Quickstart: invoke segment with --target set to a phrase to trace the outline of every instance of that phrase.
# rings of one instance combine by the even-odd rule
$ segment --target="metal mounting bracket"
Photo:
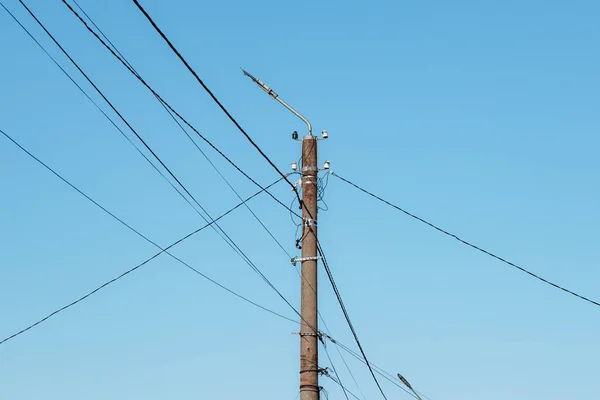
[[[309,218],[304,218],[304,226],[308,227],[313,226],[317,226],[318,224],[317,220]]]
[[[313,257],[306,257],[302,258],[296,257],[291,259],[291,262],[293,266],[296,266],[297,262],[310,261],[316,261],[322,258],[321,256],[315,256]]]

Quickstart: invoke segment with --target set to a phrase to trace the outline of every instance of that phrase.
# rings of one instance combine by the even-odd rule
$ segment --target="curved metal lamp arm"
[[[269,96],[276,100],[290,111],[299,118],[307,125],[308,129],[308,135],[312,137],[312,127],[310,122],[303,116],[283,100],[282,100],[277,93],[272,90],[269,86],[246,71],[242,69],[243,73],[247,76],[263,89]]]

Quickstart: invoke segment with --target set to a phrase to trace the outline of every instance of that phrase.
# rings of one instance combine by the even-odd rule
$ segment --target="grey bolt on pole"
[[[302,176],[301,180],[302,198],[302,216],[303,220],[302,237],[301,273],[301,312],[300,341],[300,400],[319,400],[320,396],[318,355],[318,333],[317,258],[317,176],[318,172],[317,155],[318,140],[312,133],[312,127],[309,121],[284,101],[268,86],[242,69],[243,72],[273,98],[307,124],[308,134],[302,138]]]

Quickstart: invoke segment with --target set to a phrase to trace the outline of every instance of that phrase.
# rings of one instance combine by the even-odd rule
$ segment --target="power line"
[[[216,285],[243,300],[255,306],[294,323],[295,321],[266,308],[250,300],[228,288],[196,269],[187,263],[166,250],[130,225],[100,204],[65,178],[48,165],[25,148],[0,128],[0,132],[15,145],[26,154],[45,168],[85,198],[121,224],[148,242],[164,252],[171,257],[189,269]],[[264,192],[264,190],[260,190],[250,197],[241,202],[246,203],[258,195]],[[269,188],[280,182],[283,178],[280,178],[266,187]]]
[[[344,395],[347,400],[349,400],[347,390],[343,385],[336,368],[335,367],[329,353],[325,343],[323,340],[323,347],[337,380],[337,382],[340,386],[342,388]]]
[[[391,374],[387,372],[380,367],[372,363],[371,365],[376,373],[396,386],[405,392],[412,397],[416,399],[416,396],[398,383],[397,379]],[[366,365],[364,358],[359,354],[354,351],[347,346],[341,343],[328,335],[323,335],[334,344],[355,358],[359,361]],[[425,397],[429,399],[428,397],[419,392],[420,395]]]
[[[146,156],[101,108],[82,88],[72,77],[49,53],[7,8],[0,1],[0,4],[17,23],[44,52],[61,70],[71,81],[96,107],[111,123],[146,160],[180,195],[196,212],[198,212],[190,201],[180,192],[178,188],[173,185],[168,179]],[[91,80],[80,68],[78,65],[70,56],[59,43],[55,41],[55,42],[63,52],[70,60],[88,80],[88,81],[121,118],[129,127],[129,125],[103,94]],[[51,38],[54,39],[41,23],[23,3],[22,4],[30,13],[42,27]],[[266,191],[267,188],[263,188],[259,185],[262,191]]]
[[[351,331],[359,349],[370,372],[372,377],[384,399],[388,400],[370,364],[359,339],[355,329],[351,321],[348,313],[340,293],[338,289],[328,264],[324,253],[319,241],[317,239],[317,247],[323,263],[326,272],[335,294],[343,313],[347,323]],[[312,230],[311,226],[308,227]]]
[[[286,175],[282,175],[284,174],[279,171],[279,170],[270,160],[262,151],[252,140],[239,125],[231,116],[227,111],[214,96],[208,89],[205,85],[203,85],[205,88],[209,93],[210,95],[211,93],[211,98],[212,96],[214,100],[220,105],[223,110],[238,127],[242,132],[243,133],[244,133],[247,138],[257,149],[261,154],[262,156],[263,154],[263,158],[264,156],[266,160],[267,158],[267,161],[269,161],[269,162],[282,176],[282,178],[286,178]],[[182,184],[178,181],[176,177],[171,174],[176,181],[181,185],[188,194],[190,196],[193,198],[193,197]],[[348,321],[350,324],[351,330],[352,328],[353,334],[357,335],[356,334],[353,327],[352,326],[349,320]],[[162,32],[160,32],[160,29],[159,32],[164,39],[170,44],[171,43],[167,41],[169,40],[165,38],[167,37],[164,37],[164,35],[162,35]],[[343,307],[343,303],[341,303],[343,309],[346,316],[347,316],[347,313],[344,306]],[[196,77],[200,82],[201,83],[203,83],[199,80],[201,79],[192,71]],[[359,347],[360,348],[361,348],[361,353],[362,351],[362,346],[360,344],[360,342],[358,342]],[[185,60],[182,59],[188,68],[190,68],[185,61]],[[135,1],[135,0],[133,1],[140,7],[142,7],[138,5],[140,4]],[[176,49],[174,47],[173,50],[177,53],[178,53]],[[163,167],[168,170],[168,169],[163,163]],[[158,29],[156,25],[153,22],[153,25],[156,26],[154,27]],[[366,360],[366,356],[365,359],[367,362],[367,365],[369,365],[368,362],[368,360]],[[144,12],[147,17],[149,18],[149,16]],[[341,302],[341,298],[338,297],[338,298]],[[151,149],[149,149],[152,153],[153,153]],[[333,281],[332,280],[332,284],[334,284],[335,285]],[[182,57],[178,54],[180,57],[180,58]],[[356,337],[357,341],[358,341],[358,337],[357,339]],[[82,73],[84,72],[82,71],[81,71]],[[170,170],[169,173],[171,173]],[[160,158],[159,161],[160,163]],[[199,204],[198,205],[201,207]],[[381,391],[381,386],[380,389]],[[127,273],[129,273],[128,271]],[[0,343],[1,345],[1,341]],[[93,21],[92,22],[93,24]],[[141,141],[141,138],[140,139]],[[161,163],[162,165],[162,162]],[[289,181],[288,182],[289,184]],[[292,186],[293,188],[293,185]],[[238,196],[239,198],[239,195]],[[255,216],[256,218],[256,215]],[[260,223],[260,220],[259,221]],[[284,250],[285,252],[285,249]],[[339,377],[338,378],[339,380]],[[382,393],[383,395],[383,392]],[[385,398],[385,395],[384,396]]]
[[[248,134],[218,99],[202,80],[177,49],[157,25],[150,15],[146,11],[137,0],[133,0],[134,3],[154,28],[189,71],[195,77],[198,82],[227,116],[234,124],[238,129],[272,167],[277,171],[279,175],[283,177],[285,176],[281,171],[271,160]],[[297,194],[295,186],[286,179],[288,183]]]
[[[135,135],[146,148],[161,165],[178,184],[204,213],[211,219],[208,213],[200,204],[186,187],[166,165],[154,151],[129,123],[94,83],[89,77],[74,60],[58,41],[54,37],[43,24],[22,0],[18,0],[21,4],[59,48],[75,66],[86,79],[102,97],[113,110]],[[241,249],[236,245],[220,227],[217,223],[215,226],[210,225],[212,229],[220,235],[240,256],[245,257],[241,254]],[[182,193],[173,186],[177,191],[204,220],[208,223],[208,219],[203,216],[187,199]]]
[[[0,132],[17,147],[34,160],[44,167],[58,178],[111,217],[145,240],[161,250],[161,251],[149,259],[102,285],[81,298],[59,309],[35,323],[0,342],[1,344],[23,333],[45,321],[54,315],[74,305],[90,296],[106,286],[127,275],[163,253],[165,253],[192,271],[233,295],[261,309],[291,322],[298,322],[267,308],[239,294],[216,281],[169,252],[167,250],[177,244],[214,223],[213,221],[176,242],[165,248],[162,247],[147,237],[93,199],[25,148],[0,128]],[[255,197],[264,192],[264,190],[260,190],[214,220],[219,220]],[[271,187],[282,180],[281,178],[266,187]]]
[[[343,385],[339,379],[339,376],[334,377],[332,376],[328,373],[324,373],[324,377],[325,376],[341,387],[344,393],[345,397],[349,400],[348,394],[352,396],[354,398],[358,400],[361,400],[358,396],[353,393]],[[332,365],[333,370],[334,369],[334,373],[336,372]]]
[[[210,217],[210,216],[190,192],[167,166],[148,144],[144,140],[95,84],[70,55],[48,30],[44,25],[22,0],[19,0],[20,3],[58,47],[63,53],[73,64],[92,86],[96,90],[112,109],[136,136],[144,146],[188,195],[201,210]],[[245,256],[241,250],[221,228],[217,223],[215,226],[210,225],[213,230],[218,233],[225,242],[245,260]],[[198,214],[208,223],[208,219],[197,210],[185,195],[166,178],[147,157],[143,156],[169,183],[177,192],[192,208]],[[261,273],[255,270],[259,275]]]
[[[202,80],[181,54],[167,37],[137,0],[133,0],[134,3],[151,24],[153,27],[163,39],[204,89],[246,138],[278,173],[282,176],[285,176],[279,169],[246,132],[212,92]],[[356,333],[340,295],[330,270],[327,264],[320,245],[318,245],[327,273],[339,303],[349,326],[360,350],[382,395],[387,400],[386,396],[370,366],[368,360]],[[294,185],[288,181],[288,182],[297,195],[299,195]]]
[[[158,96],[154,96],[159,103],[165,110],[201,154],[226,184],[241,201],[242,199],[241,195],[238,192],[216,166],[200,147],[175,116],[161,100]],[[73,0],[73,3],[77,6],[98,32],[106,41],[118,55],[137,76],[141,76],[140,75],[126,58],[93,20],[79,4],[77,1]],[[262,227],[272,239],[286,255],[290,260],[291,256],[285,248],[246,202],[245,206]]]
[[[65,0],[61,0],[65,5],[80,21],[93,36],[118,60],[155,96],[174,114],[186,125],[193,131],[206,143],[239,172],[259,188],[263,189],[263,187],[255,180],[246,173],[227,156],[203,135],[186,119],[177,111],[158,93],[134,70],[107,44]],[[288,210],[301,219],[301,216],[274,196],[269,191],[265,191],[270,197],[287,210]]]
[[[400,207],[372,193],[352,182],[338,175],[332,173],[332,175],[374,198],[398,210],[408,216],[419,221],[444,234],[455,239],[460,242],[476,250],[494,258],[527,274],[551,286],[592,304],[596,306],[600,306],[600,303],[563,287],[548,280],[522,267],[499,256],[467,241],[454,234],[447,231],[435,225],[416,215],[411,213]]]
[[[186,192],[191,198],[195,200],[191,194],[164,163],[160,158],[129,123],[91,79],[82,69],[64,48],[48,30],[45,26],[22,0],[19,0],[20,3],[58,47],[62,52],[71,62],[86,79],[110,107],[136,136],[144,146],[163,167]],[[171,182],[171,185],[186,202],[203,218],[202,214],[193,206],[181,191],[179,191]],[[146,157],[144,158],[152,165],[154,164]],[[202,207],[196,202],[198,206]]]
[[[95,89],[101,94],[104,99],[126,124],[144,145],[188,195],[213,222],[214,220],[210,215],[199,203],[189,191],[179,180],[133,128],[108,100],[91,80],[76,63],[35,15],[26,5],[22,0],[18,0],[21,4],[44,30],[61,50],[86,78]],[[270,281],[250,259],[246,255],[221,227],[217,224],[208,223],[208,219],[194,208],[210,227],[218,233],[221,237],[246,263],[253,271],[259,275],[268,286],[277,293],[280,298],[299,316],[302,316],[296,309]],[[69,9],[76,13],[70,5],[63,0],[63,3],[67,5]],[[311,328],[316,331],[315,327]],[[111,52],[114,54],[111,48]]]
[[[338,345],[334,343],[337,352],[342,360],[342,361],[350,375],[353,381],[363,398],[365,400],[365,396],[352,371],[349,366],[340,350]],[[325,328],[328,335],[326,336],[330,337],[331,333],[327,325],[320,312],[317,313],[319,313],[319,317]]]
[[[81,92],[103,115],[119,132],[136,150],[157,172],[192,208],[194,207],[190,201],[180,191],[158,168],[124,132],[90,96],[74,79],[29,31],[0,0],[0,4],[3,8],[24,31],[54,63],[63,73]],[[103,93],[95,86],[96,91],[104,98]],[[72,60],[70,61],[77,67],[79,66]],[[105,101],[110,105],[111,104],[105,97]],[[92,86],[96,85],[88,79]],[[84,77],[88,77],[81,71],[80,71]],[[68,54],[65,55],[70,58]]]
[[[206,85],[166,36],[160,29],[150,16],[137,0],[132,0],[135,4],[171,49],[178,57],[210,96],[246,138],[278,173],[283,177],[286,177],[262,150],[246,132]],[[379,383],[372,370],[360,343],[355,330],[351,323],[346,309],[340,296],[328,266],[327,265],[328,275],[345,316],[360,349],[375,381],[384,398],[387,399]],[[298,197],[300,196],[294,185],[286,179]],[[76,14],[77,14],[65,0],[61,0]],[[104,45],[118,58],[119,58],[106,44]],[[319,249],[321,254],[323,249]],[[96,34],[95,36],[102,41]],[[287,208],[282,202],[281,204]]]
[[[66,1],[62,0],[63,4],[82,22],[88,31],[94,35],[107,50],[116,58],[157,98],[172,112],[189,127],[203,140],[217,152],[241,173],[259,188],[264,189],[262,186],[247,174],[216,147],[185,119],[156,92],[135,70],[108,45]],[[233,244],[238,251],[236,251],[246,262],[288,305],[297,314],[301,317],[300,313],[288,301],[270,282],[241,250],[217,224],[215,224]],[[268,189],[264,191],[277,202],[292,213],[297,214],[269,192]],[[315,333],[317,329],[308,324]],[[287,181],[287,177],[283,174],[283,178]],[[226,241],[231,246],[233,245]]]

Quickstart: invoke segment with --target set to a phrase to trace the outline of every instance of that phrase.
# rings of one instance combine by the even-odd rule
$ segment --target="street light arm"
[[[273,91],[270,87],[260,80],[256,78],[252,75],[243,69],[242,70],[245,76],[247,76],[258,85],[271,97],[276,100],[305,123],[308,128],[308,135],[312,137],[312,125],[308,120],[282,99],[281,99],[277,93]]]
[[[406,387],[411,390],[418,400],[422,400],[418,393],[413,389],[411,385],[402,375],[398,373],[397,376]]]

